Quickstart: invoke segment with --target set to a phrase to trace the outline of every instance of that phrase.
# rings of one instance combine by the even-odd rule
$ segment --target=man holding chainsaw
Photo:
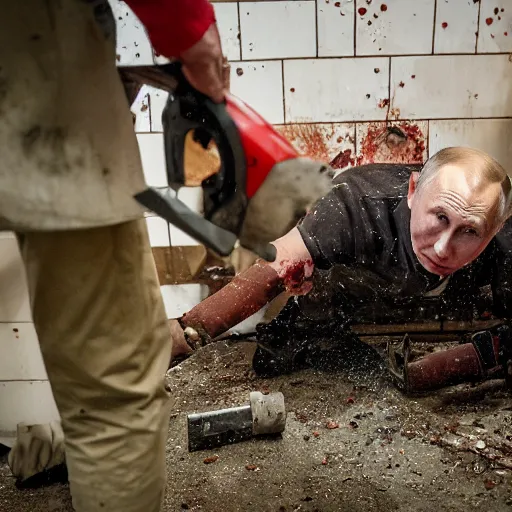
[[[107,0],[28,0],[5,3],[0,23],[0,228],[18,233],[28,281],[34,323],[64,430],[68,471],[74,508],[78,512],[158,512],[163,497],[166,479],[165,452],[170,402],[163,383],[170,356],[169,330],[142,211],[133,196],[146,188],[129,106],[116,67],[115,21]],[[178,58],[190,83],[217,103],[223,100],[223,57],[212,5],[206,0],[126,0],[147,29],[155,50],[164,56]],[[10,462],[21,481],[52,464],[39,458],[30,439],[12,450]],[[55,434],[49,427],[46,438],[37,440],[48,445],[44,452],[54,449]]]
[[[307,295],[290,300],[284,311],[269,326],[259,327],[260,341],[268,341],[258,346],[252,365],[260,375],[273,375],[293,370],[308,362],[314,364],[323,357],[320,347],[308,343],[311,334],[324,329],[332,338],[350,343],[348,329],[351,321],[361,317],[376,323],[392,323],[397,311],[407,312],[415,301],[441,297],[441,318],[448,311],[463,311],[460,292],[469,303],[480,286],[492,285],[495,315],[510,317],[512,245],[511,200],[511,181],[504,169],[487,154],[468,148],[446,148],[430,158],[422,169],[400,165],[375,164],[345,171],[335,179],[332,191],[316,203],[300,223],[287,234],[274,242],[277,252],[275,263],[259,263],[237,277],[228,285],[183,316],[173,328],[174,337],[187,352],[181,328],[190,347],[195,348],[224,332],[252,314],[286,288],[302,286],[314,268],[320,270],[313,281],[313,290]],[[476,377],[499,366],[499,351],[492,336],[470,346],[466,355],[471,364],[466,374]]]

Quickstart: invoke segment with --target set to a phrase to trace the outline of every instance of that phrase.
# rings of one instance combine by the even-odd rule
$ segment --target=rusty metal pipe
[[[469,381],[479,380],[485,376],[477,352],[472,343],[466,343],[450,349],[434,353],[406,365],[405,376],[406,386],[409,392],[419,392],[441,388],[446,386]]]
[[[234,277],[232,281],[213,295],[209,297],[193,308],[179,320],[183,328],[191,327],[203,335],[205,334],[213,338],[225,332],[230,328],[254,314],[283,291],[283,282],[275,270],[263,262],[257,262],[247,270]]]

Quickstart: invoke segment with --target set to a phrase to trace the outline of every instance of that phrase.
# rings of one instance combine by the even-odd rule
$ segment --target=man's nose
[[[444,260],[449,257],[450,249],[450,240],[451,238],[449,233],[444,233],[437,241],[434,245],[434,251],[439,258]]]

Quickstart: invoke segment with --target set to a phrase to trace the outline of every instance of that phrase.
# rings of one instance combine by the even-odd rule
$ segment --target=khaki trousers
[[[48,375],[62,420],[66,443],[66,457],[74,508],[78,512],[158,512],[163,498],[166,478],[165,453],[169,413],[169,398],[164,387],[164,377],[170,360],[171,340],[144,219],[112,226],[78,231],[28,233],[20,236],[21,251],[25,263],[34,321]]]

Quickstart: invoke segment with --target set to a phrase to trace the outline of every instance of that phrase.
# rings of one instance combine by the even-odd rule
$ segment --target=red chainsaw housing
[[[246,178],[246,194],[248,199],[252,198],[276,164],[299,156],[299,154],[287,139],[278,133],[271,125],[249,106],[235,96],[228,94],[226,98],[226,109],[239,131],[246,160],[247,173]]]

